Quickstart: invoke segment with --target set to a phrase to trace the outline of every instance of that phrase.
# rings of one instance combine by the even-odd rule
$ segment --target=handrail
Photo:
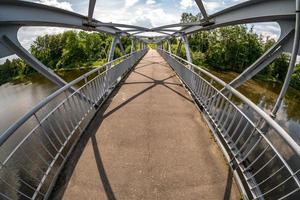
[[[298,177],[300,172],[300,147],[284,129],[276,122],[270,116],[237,90],[206,70],[191,63],[176,55],[162,49],[157,49],[160,54],[174,70],[182,81],[192,94],[195,100],[203,109],[205,118],[210,126],[226,157],[228,161],[234,170],[234,175],[241,189],[242,193],[245,198],[262,199],[266,198],[279,199],[287,198],[300,190],[300,182]],[[293,151],[286,155],[286,150],[281,148],[287,148]],[[271,183],[271,188],[266,185],[266,182]],[[216,88],[215,84],[220,86]]]
[[[219,78],[215,76],[209,72],[198,66],[174,54],[168,52],[168,51],[161,49],[173,57],[174,57],[184,62],[188,65],[193,67],[197,69],[214,80],[235,95],[240,98],[243,102],[247,104],[265,119],[272,128],[274,128],[280,135],[290,146],[300,158],[300,147],[286,131],[271,117],[264,111],[255,104],[249,99],[242,94],[234,88]],[[197,75],[194,71],[193,73]]]
[[[68,89],[96,72],[100,71],[102,69],[107,66],[109,66],[113,63],[117,61],[119,61],[132,55],[136,53],[137,51],[130,53],[122,56],[101,66],[94,69],[90,71],[70,82],[64,86],[60,88],[53,93],[48,96],[43,100],[41,101],[28,112],[21,117],[4,132],[0,135],[0,146],[25,122],[36,112],[53,99]],[[106,71],[108,70],[107,68]]]
[[[15,196],[20,196],[21,199],[25,198],[30,199],[48,199],[59,174],[81,135],[98,109],[105,101],[109,97],[113,90],[138,61],[146,54],[147,48],[142,50],[130,53],[94,69],[79,77],[57,90],[40,102],[32,109],[6,130],[0,137],[0,196],[9,199],[14,199]],[[76,85],[80,85],[73,93],[67,89]],[[80,81],[84,81],[82,86]],[[24,188],[27,188],[24,192]]]

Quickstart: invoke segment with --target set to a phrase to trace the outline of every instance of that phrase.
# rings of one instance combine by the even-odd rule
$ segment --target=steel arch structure
[[[171,51],[169,40],[173,37],[180,38],[179,49],[183,42],[186,50],[187,64],[192,71],[195,68],[192,63],[192,59],[189,47],[188,35],[201,31],[211,30],[216,28],[234,25],[263,22],[276,22],[280,25],[281,33],[279,39],[272,47],[228,85],[224,84],[217,80],[224,88],[231,91],[238,87],[261,71],[276,58],[284,52],[288,52],[291,56],[289,67],[283,86],[270,116],[275,118],[278,110],[286,93],[296,63],[296,59],[300,52],[299,46],[300,40],[300,0],[250,0],[233,6],[211,15],[207,13],[202,0],[195,0],[200,12],[202,13],[202,18],[199,22],[171,24],[157,27],[144,27],[132,25],[115,23],[105,23],[98,20],[93,17],[96,0],[89,0],[89,4],[87,15],[81,15],[76,13],[53,7],[30,2],[3,0],[0,3],[0,57],[16,54],[39,72],[58,86],[74,92],[74,88],[62,79],[33,56],[20,44],[17,35],[19,28],[25,26],[43,26],[73,28],[88,31],[102,32],[110,34],[114,36],[111,46],[108,59],[109,64],[114,61],[113,57],[116,45],[119,44],[122,52],[125,56],[124,48],[120,40],[121,35],[132,39],[132,46],[131,51],[134,56],[135,51],[134,46],[138,40],[144,52],[148,43],[157,43],[160,49],[160,52],[169,62],[174,64],[174,69],[180,70],[176,63],[180,59],[173,55]],[[300,148],[286,133],[282,133],[285,140],[298,156],[300,156]],[[0,137],[1,144],[14,133],[10,130]],[[265,197],[260,195],[258,190],[249,194],[256,199],[262,199]],[[289,169],[300,189],[300,183],[295,170]],[[154,32],[162,35],[160,36],[143,36],[142,33]],[[162,50],[164,42],[168,43],[168,51]],[[138,60],[142,54],[138,54],[137,57],[128,59]],[[190,76],[195,78],[193,72],[187,72]],[[177,61],[171,60],[176,57]],[[205,80],[196,79],[201,82]],[[182,77],[187,82],[186,77]],[[194,87],[192,83],[189,87]],[[288,193],[283,197],[288,197]],[[107,70],[110,70],[107,64]],[[171,57],[168,57],[168,52]]]

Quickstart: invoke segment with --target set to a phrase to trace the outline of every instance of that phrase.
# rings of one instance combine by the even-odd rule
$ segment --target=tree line
[[[53,70],[60,70],[71,69],[101,65],[107,62],[107,59],[112,39],[112,36],[104,33],[94,33],[96,32],[89,33],[82,31],[67,31],[59,34],[47,35],[37,37],[29,49],[30,53],[34,56],[46,66]],[[28,65],[20,58],[15,58],[11,60],[7,59],[4,63],[0,65],[0,84],[32,74],[37,72],[33,68]],[[122,37],[121,40],[127,54],[131,49],[131,42],[128,38]],[[122,54],[120,48],[116,46],[114,58],[120,57]]]
[[[203,66],[217,70],[226,71],[233,71],[239,73],[243,71],[253,63],[266,51],[275,43],[275,40],[271,38],[264,38],[253,31],[253,27],[249,28],[245,25],[237,25],[228,27],[218,28],[213,30],[198,32],[188,36],[193,63],[199,66]],[[256,78],[273,81],[283,82],[289,65],[289,55],[284,53],[276,59],[256,76]],[[295,88],[300,90],[300,65],[298,64],[292,76],[292,79],[290,85]],[[201,18],[201,14],[193,15],[190,13],[183,13],[181,17],[181,23],[196,22]],[[173,39],[171,42],[172,52],[176,52],[179,43],[178,39]],[[181,57],[186,58],[185,49],[183,44],[179,53]]]
[[[233,71],[239,73],[243,71],[248,67],[276,42],[270,38],[265,39],[253,31],[253,27],[249,29],[246,25],[238,25],[236,26],[231,26],[208,31],[197,32],[189,36],[189,40],[191,52],[194,64],[213,68],[217,70]],[[30,48],[30,52],[45,65],[54,70],[71,69],[81,67],[89,67],[106,63],[112,39],[112,36],[104,33],[89,33],[82,31],[68,31],[58,34],[39,36],[33,43]],[[0,67],[0,84],[25,76],[36,73],[34,69],[27,65],[23,60],[16,58],[17,59],[7,60]],[[285,75],[287,71],[289,59],[289,55],[283,54],[268,66],[255,77],[280,82],[284,81]],[[300,90],[300,65],[298,65],[292,77],[291,86]],[[182,13],[181,22],[194,22],[199,20],[201,16],[188,13]],[[121,37],[121,40],[126,52],[129,53],[131,48],[131,42],[129,38]],[[172,51],[175,52],[178,46],[178,39],[174,38],[171,41]],[[186,58],[184,44],[179,52],[181,57]],[[121,56],[121,52],[118,45],[115,51],[115,58]]]

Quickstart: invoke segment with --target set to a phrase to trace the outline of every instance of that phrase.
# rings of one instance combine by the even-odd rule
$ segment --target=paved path
[[[126,80],[99,112],[93,121],[84,137],[67,163],[68,167],[64,171],[65,175],[60,180],[59,189],[52,198],[73,200],[92,199],[112,199],[129,200],[154,199],[169,200],[209,199],[214,200],[239,199],[240,195],[230,173],[220,150],[214,140],[204,120],[186,91],[174,73],[163,59],[156,51],[150,50],[130,74]]]

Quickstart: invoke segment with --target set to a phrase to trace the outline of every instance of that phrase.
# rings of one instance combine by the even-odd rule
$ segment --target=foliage
[[[249,66],[274,44],[276,40],[268,38],[264,41],[262,37],[253,32],[253,27],[249,29],[246,25],[240,25],[238,26],[231,26],[208,31],[203,31],[195,33],[189,36],[189,41],[193,62],[197,65],[202,65],[222,70],[234,71],[239,73],[245,70]],[[81,67],[93,66],[102,64],[106,62],[110,48],[112,37],[104,33],[89,33],[82,31],[67,31],[60,34],[38,36],[31,46],[30,50],[33,55],[45,65],[53,70],[70,69]],[[30,67],[21,59],[14,59],[12,60],[6,60],[0,67],[0,84],[30,74],[35,73],[34,69]],[[289,56],[286,54],[282,54],[271,64],[261,71],[257,77],[281,82],[284,81],[285,75],[288,68]],[[292,76],[291,86],[300,90],[300,67],[298,64]],[[188,13],[182,13],[181,20],[182,23],[196,22],[201,19],[201,14],[195,15]],[[121,41],[127,54],[131,51],[131,39],[126,37],[121,37]],[[179,42],[175,37],[170,40],[172,52],[176,52]],[[114,56],[116,58],[122,55],[119,45],[117,45]],[[185,45],[183,45],[179,52],[179,56],[186,58],[185,49]],[[148,47],[154,48],[155,44]],[[164,48],[168,48],[167,42]],[[136,44],[137,50],[140,44]]]
[[[96,32],[89,33],[82,31],[67,31],[60,34],[38,36],[31,46],[30,51],[34,56],[46,66],[53,70],[70,69],[81,67],[88,67],[101,64],[106,63],[112,39],[112,37],[103,33],[94,33]],[[12,61],[6,60],[4,64],[0,65],[0,85],[16,78],[35,73],[35,70],[27,65],[22,59],[13,59]],[[127,54],[131,49],[131,41],[127,38],[120,38]],[[117,46],[114,57],[116,58],[121,56],[122,54],[119,47]]]
[[[157,45],[153,43],[149,44],[148,43],[148,48],[155,49],[157,48]]]
[[[253,32],[253,27],[249,28],[245,25],[239,25],[235,26],[230,26],[207,31],[198,32],[188,36],[190,45],[191,52],[193,59],[193,63],[197,65],[202,65],[215,68],[215,69],[222,70],[232,71],[240,73],[243,71],[253,63],[266,51],[275,43],[275,40],[268,38],[265,40],[260,36]],[[283,82],[289,65],[289,55],[285,54],[282,54],[263,70],[259,74],[257,77],[274,81]],[[296,89],[300,89],[300,66],[298,65],[294,71],[290,85]],[[200,15],[195,16],[189,13],[183,13],[180,21],[186,23],[199,21]],[[186,58],[184,46],[183,44],[179,54],[181,57]],[[178,46],[177,42],[172,42],[172,51],[176,52]]]
[[[300,65],[299,63],[296,67],[294,72],[292,76],[290,85],[295,88],[298,89],[300,89]]]
[[[7,59],[1,66],[0,64],[0,84],[2,84],[11,80],[18,77],[21,77],[27,74],[34,72],[34,70],[27,65],[20,59],[15,59],[11,60],[11,61]]]

